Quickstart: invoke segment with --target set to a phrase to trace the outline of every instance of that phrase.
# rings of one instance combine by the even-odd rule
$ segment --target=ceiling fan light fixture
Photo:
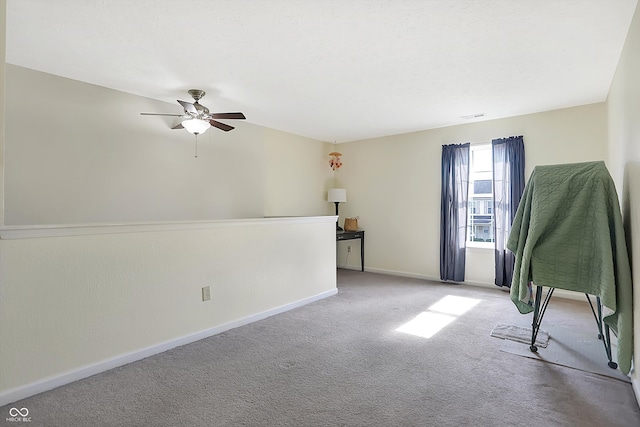
[[[201,134],[211,127],[210,123],[207,120],[195,119],[189,119],[182,121],[182,125],[186,130],[192,134],[197,135]]]

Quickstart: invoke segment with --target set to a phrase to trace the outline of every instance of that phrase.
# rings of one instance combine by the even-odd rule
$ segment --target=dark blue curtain
[[[458,282],[464,281],[467,222],[467,206],[469,179],[469,143],[459,144],[443,145],[442,150],[441,185],[441,220],[440,243],[440,276],[442,280],[450,280]]]
[[[493,188],[494,210],[495,264],[495,285],[510,287],[513,275],[515,257],[506,247],[512,223],[525,187],[525,175],[524,171],[525,159],[524,145],[522,136],[497,139],[492,140],[493,162]]]

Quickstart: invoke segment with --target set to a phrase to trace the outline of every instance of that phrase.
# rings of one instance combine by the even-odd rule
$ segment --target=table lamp
[[[346,193],[346,189],[337,188],[333,188],[328,190],[328,195],[327,202],[335,202],[335,215],[338,216],[339,214],[339,203],[347,201]],[[336,222],[336,231],[342,231],[343,229],[339,226],[338,221],[339,217]]]

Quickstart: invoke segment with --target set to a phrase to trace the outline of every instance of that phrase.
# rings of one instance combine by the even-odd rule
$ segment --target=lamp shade
[[[331,188],[333,189],[329,189],[327,201],[330,202],[347,202],[347,200],[346,189],[336,188]]]
[[[209,122],[204,120],[198,119],[190,119],[184,120],[181,124],[186,130],[192,134],[197,135],[204,133],[211,126]]]

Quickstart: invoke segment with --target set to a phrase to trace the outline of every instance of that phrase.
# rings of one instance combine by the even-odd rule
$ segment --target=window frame
[[[474,184],[475,180],[471,178],[474,172],[473,167],[473,151],[480,149],[487,149],[492,152],[492,143],[478,143],[470,145],[469,179],[468,207],[467,208],[467,224],[466,248],[489,249],[493,250],[495,247],[495,241],[491,242],[480,242],[471,240],[471,234],[469,230],[471,226],[470,224],[472,196],[474,189]],[[493,162],[491,165],[491,169],[492,191],[490,196],[491,212],[486,214],[491,214],[491,221],[490,226],[493,227],[493,221],[495,221],[495,215],[493,211],[493,206],[494,202],[493,197]]]

